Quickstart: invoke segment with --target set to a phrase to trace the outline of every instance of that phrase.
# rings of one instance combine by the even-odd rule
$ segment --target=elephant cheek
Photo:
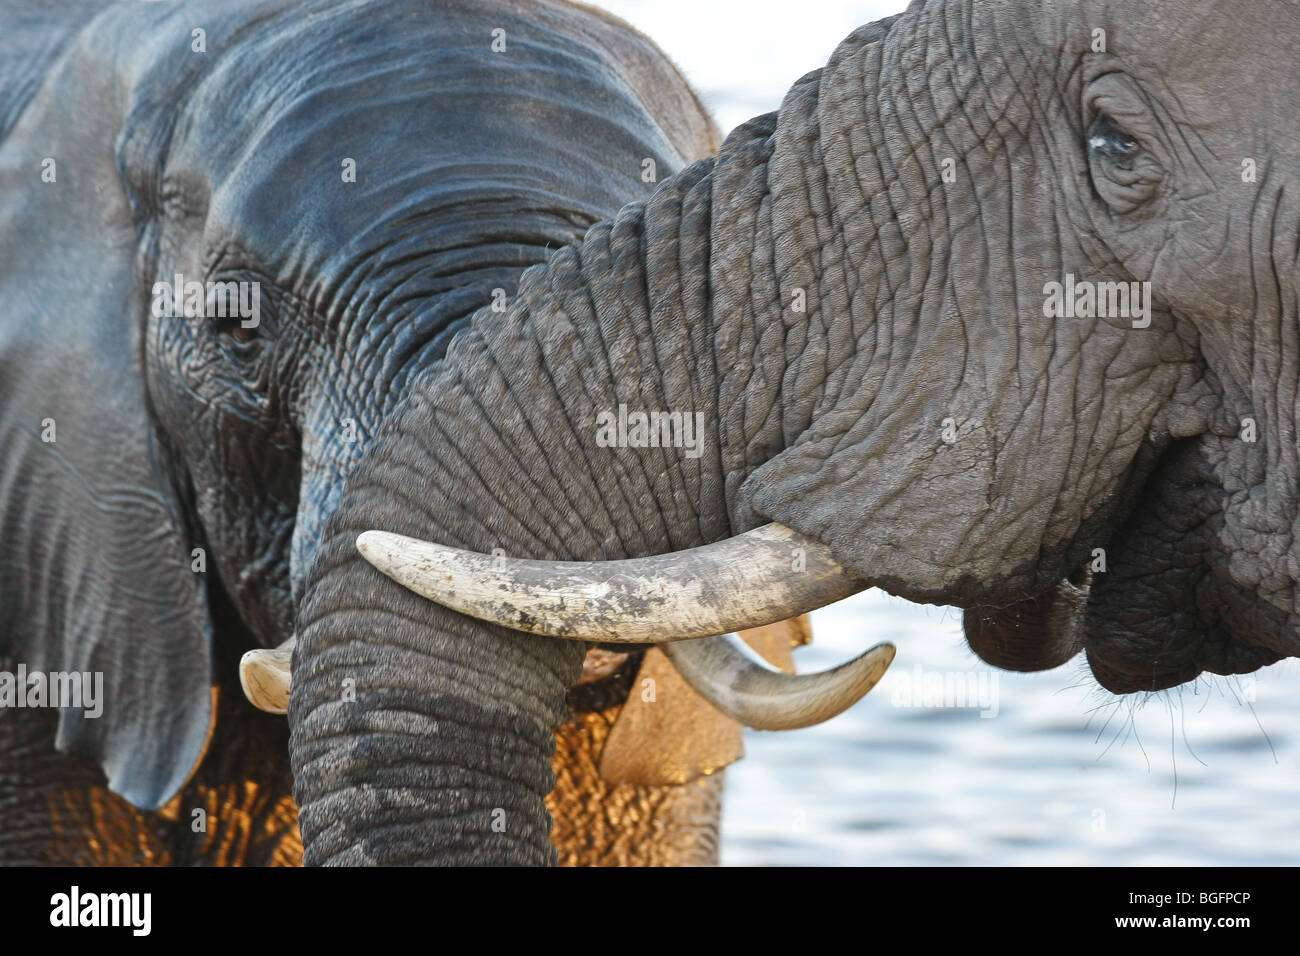
[[[969,646],[978,657],[990,665],[1011,671],[1039,671],[1058,667],[1073,658],[1083,647],[1083,616],[1089,593],[1089,583],[1085,577],[1079,585],[1065,579],[1051,589],[1033,598],[1003,607],[975,606],[964,613],[964,631]]]

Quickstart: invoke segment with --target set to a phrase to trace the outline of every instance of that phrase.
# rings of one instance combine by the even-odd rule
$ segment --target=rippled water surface
[[[869,642],[891,640],[900,650],[890,673],[867,698],[846,714],[822,726],[788,734],[747,733],[747,757],[729,770],[722,856],[728,864],[1300,864],[1296,809],[1300,788],[1300,666],[1290,660],[1245,677],[1208,679],[1163,694],[1118,698],[1099,689],[1080,660],[1041,675],[994,672],[965,648],[958,611],[913,605],[874,591],[814,614],[817,645],[797,652],[800,669],[829,667]],[[943,694],[942,677],[960,675],[965,698]]]
[[[1296,829],[1300,774],[1300,665],[1291,660],[1246,677],[1206,679],[1167,694],[1119,699],[1100,691],[1080,661],[1038,676],[994,672],[964,647],[958,611],[912,605],[873,591],[815,614],[816,645],[796,653],[801,671],[829,667],[870,643],[891,639],[900,652],[883,684],[850,712],[821,727],[785,734],[748,733],[748,757],[729,769],[722,858],[725,864],[1298,864],[1300,860]],[[836,43],[857,26],[901,10],[898,2],[827,0],[769,3],[731,0],[611,0],[598,4],[626,18],[657,41],[699,89],[724,129],[778,106],[785,89],[802,74],[823,64]],[[943,702],[943,675],[957,674],[977,692],[973,707],[926,706],[927,700]]]

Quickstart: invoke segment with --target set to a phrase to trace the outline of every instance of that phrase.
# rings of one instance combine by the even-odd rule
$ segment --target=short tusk
[[[733,634],[705,640],[664,645],[663,649],[683,678],[719,711],[747,727],[760,730],[790,730],[816,725],[840,714],[866,695],[879,681],[895,657],[895,646],[887,643],[874,646],[856,658],[825,672],[794,676],[773,668]]]
[[[824,544],[775,522],[716,543],[684,551],[627,560],[596,562],[547,561],[507,558],[461,550],[381,531],[361,533],[356,546],[369,563],[413,592],[463,614],[529,633],[604,643],[660,643],[705,637],[773,624],[848,597],[866,587],[835,562]]]
[[[246,697],[255,706],[264,711],[274,714],[287,714],[291,685],[291,663],[296,637],[292,637],[274,649],[257,649],[245,653],[241,659],[239,668],[240,682]]]

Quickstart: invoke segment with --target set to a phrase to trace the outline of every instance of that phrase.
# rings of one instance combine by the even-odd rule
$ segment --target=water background
[[[829,667],[873,643],[890,639],[900,650],[892,671],[874,692],[845,715],[819,727],[783,734],[747,732],[747,757],[729,769],[721,859],[729,865],[982,864],[1110,865],[1300,864],[1296,806],[1300,780],[1300,662],[1286,661],[1242,678],[1207,678],[1164,694],[1117,698],[1098,688],[1080,659],[1045,674],[1023,675],[991,670],[966,649],[956,610],[918,606],[872,591],[814,614],[815,644],[795,654],[801,671]],[[660,44],[699,89],[723,130],[778,106],[786,89],[806,71],[822,66],[837,42],[859,25],[902,10],[904,3],[834,0],[764,3],[741,0],[606,0],[596,3],[630,21]],[[926,699],[944,700],[934,682],[951,673],[992,695],[985,707],[924,706]]]

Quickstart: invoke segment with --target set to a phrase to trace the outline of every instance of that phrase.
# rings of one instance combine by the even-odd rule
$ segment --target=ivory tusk
[[[895,657],[895,646],[887,643],[874,646],[857,657],[830,670],[812,674],[792,675],[773,668],[734,634],[704,640],[669,644],[662,648],[684,679],[718,710],[747,727],[760,730],[789,730],[815,725],[840,714],[866,695],[879,681]]]
[[[240,682],[245,695],[253,705],[266,712],[274,714],[286,714],[291,688],[291,663],[296,637],[291,637],[286,641],[273,649],[257,649],[246,652],[241,659],[239,667]]]
[[[384,574],[421,596],[472,617],[535,634],[605,643],[661,643],[706,637],[773,624],[845,598],[866,587],[835,562],[824,544],[780,524],[772,523],[723,541],[684,551],[626,560],[598,562],[547,561],[509,558],[466,551],[376,530],[360,534],[356,545],[363,556]]]

